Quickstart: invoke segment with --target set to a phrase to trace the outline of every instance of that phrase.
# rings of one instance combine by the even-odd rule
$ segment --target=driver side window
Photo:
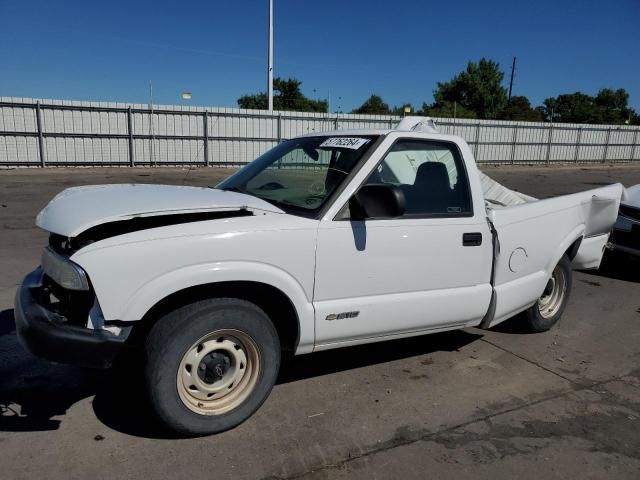
[[[405,216],[432,216],[441,217],[470,216],[472,212],[471,198],[465,168],[457,147],[452,143],[411,139],[404,139],[396,142],[384,158],[373,171],[366,184],[394,184],[404,192],[406,204]]]

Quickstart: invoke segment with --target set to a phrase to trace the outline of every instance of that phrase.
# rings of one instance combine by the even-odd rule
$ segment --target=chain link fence
[[[326,113],[280,112],[218,108],[31,99],[27,98],[0,97],[0,166],[101,166],[172,165],[235,166],[247,163],[282,140],[307,133],[338,129],[387,129],[396,127],[401,117]],[[573,163],[620,163],[640,161],[640,128],[636,126],[563,124],[441,118],[435,119],[441,133],[461,136],[469,143],[478,163],[488,164]]]

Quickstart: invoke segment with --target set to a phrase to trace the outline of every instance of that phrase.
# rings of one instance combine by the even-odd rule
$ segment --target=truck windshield
[[[342,183],[358,162],[375,141],[375,136],[316,136],[293,139],[283,142],[267,152],[218,185],[216,188],[235,191],[255,196],[275,204],[286,211],[309,212],[320,209],[328,198]]]

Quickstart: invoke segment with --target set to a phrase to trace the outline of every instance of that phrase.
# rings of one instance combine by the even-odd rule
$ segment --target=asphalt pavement
[[[640,263],[624,257],[609,258],[600,272],[575,272],[572,297],[561,322],[548,333],[529,335],[518,333],[517,320],[488,331],[469,329],[289,358],[269,399],[251,419],[233,430],[215,436],[191,439],[177,438],[159,427],[149,412],[139,381],[134,357],[114,371],[93,371],[46,363],[24,352],[16,340],[12,308],[13,294],[23,275],[35,267],[48,235],[34,227],[35,214],[60,190],[75,185],[131,182],[212,185],[231,172],[225,169],[136,168],[0,170],[0,383],[0,479],[169,478],[173,479],[326,478],[476,478],[511,479],[640,478]],[[538,197],[575,192],[615,182],[631,185],[640,183],[640,166],[572,166],[568,167],[487,167],[484,171],[510,187]]]

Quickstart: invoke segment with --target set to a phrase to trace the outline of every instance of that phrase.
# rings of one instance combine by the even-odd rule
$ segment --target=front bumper
[[[123,329],[116,335],[106,330],[89,328],[69,324],[64,317],[48,308],[47,301],[48,295],[43,286],[43,270],[39,268],[26,276],[15,297],[15,319],[17,332],[20,343],[29,351],[35,355],[54,362],[94,368],[107,368],[111,366],[115,358],[125,344],[130,328]]]

